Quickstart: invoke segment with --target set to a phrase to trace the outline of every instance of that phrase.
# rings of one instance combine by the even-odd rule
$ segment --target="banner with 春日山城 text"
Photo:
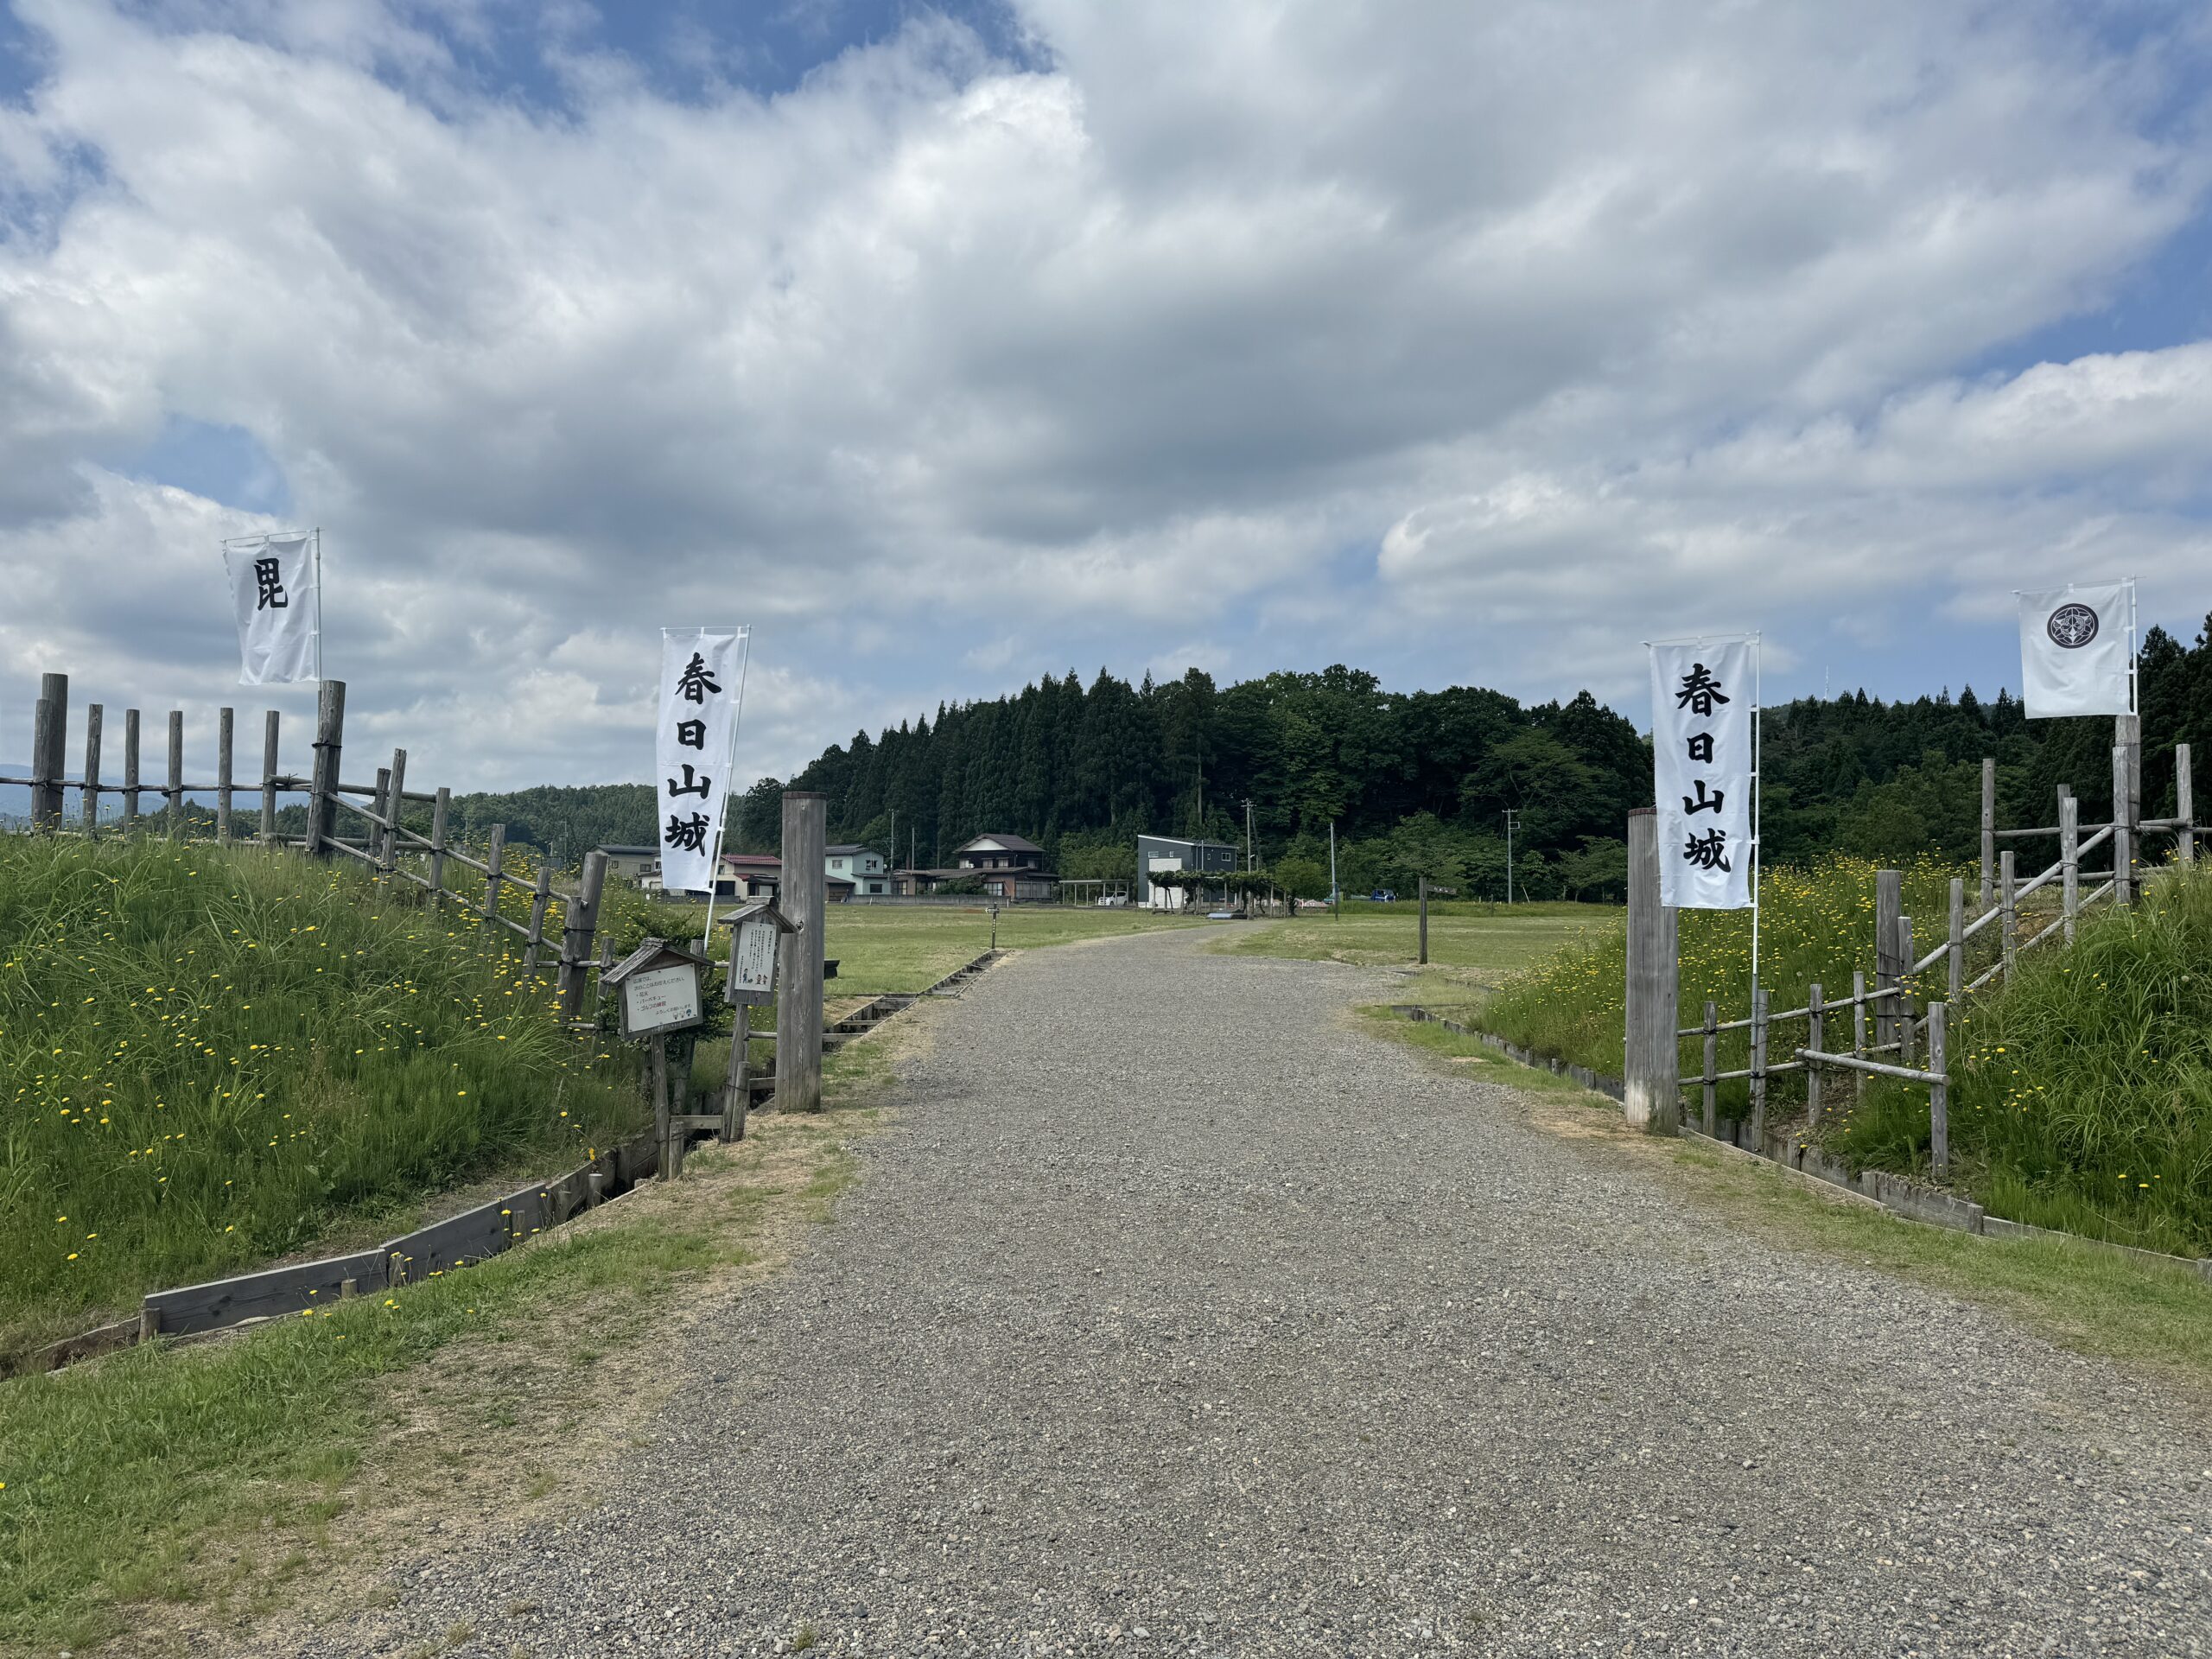
[[[1740,638],[1651,646],[1653,731],[1662,904],[1686,909],[1740,909],[1752,906],[1753,716],[1755,693],[1751,640]]]

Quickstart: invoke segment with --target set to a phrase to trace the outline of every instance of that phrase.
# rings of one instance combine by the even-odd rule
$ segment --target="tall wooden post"
[[[1930,1084],[1931,1159],[1935,1171],[1939,1176],[1948,1171],[1949,1151],[1948,1126],[1947,1009],[1945,1002],[1932,1002],[1928,1012],[1928,1071],[1940,1080]]]
[[[726,1143],[744,1139],[750,1096],[750,1006],[741,1004],[733,1008],[734,1025],[723,1096],[722,1119],[719,1138]]]
[[[2141,756],[2140,717],[2137,714],[2115,716],[2114,745],[2126,752],[2127,812],[2125,816],[2130,830],[2131,844],[2139,855],[2140,851],[2141,792]]]
[[[1717,1004],[1712,1000],[1707,1000],[1704,1006],[1702,1051],[1702,1078],[1701,1124],[1703,1133],[1710,1138],[1717,1132]]]
[[[1965,918],[1964,883],[1962,878],[1954,878],[1950,882],[1947,962],[1948,999],[1955,1005],[1962,992],[1965,965]]]
[[[2009,848],[2001,856],[1999,925],[2000,931],[2000,945],[2005,976],[2009,981],[2018,955],[2016,855]],[[2070,813],[2075,810],[2074,801],[2069,798],[2061,804]]]
[[[2077,803],[2070,795],[2060,800],[2060,852],[2064,945],[2071,946],[2075,942],[2079,905],[2080,846]],[[2009,926],[2006,944],[2008,969],[2012,952],[2008,916],[2004,919]]]
[[[232,839],[232,817],[233,803],[234,730],[234,709],[229,706],[219,709],[218,741],[216,830],[219,844],[228,845]]]
[[[35,706],[32,760],[33,787],[32,798],[34,827],[49,833],[59,830],[62,815],[66,766],[64,756],[68,706],[68,675],[50,672],[41,675],[40,695]]]
[[[261,808],[260,838],[264,846],[275,846],[277,836],[276,779],[279,764],[280,712],[275,709],[265,711],[264,728],[264,752]]]
[[[1912,995],[1905,975],[1916,959],[1911,917],[1899,916],[1897,952],[1902,966],[1896,995],[1896,1022],[1894,1034],[1898,1045],[1897,1065],[1910,1065],[1914,1040],[1915,1014]]]
[[[563,1020],[580,1023],[588,1016],[584,1001],[592,980],[588,969],[606,874],[606,854],[596,848],[584,855],[577,893],[566,905],[558,982],[558,1001]]]
[[[1897,960],[1897,923],[1902,912],[1902,874],[1898,870],[1885,869],[1876,873],[1875,915],[1875,1015],[1874,1047],[1885,1048],[1895,1040],[1897,988],[1901,971]]]
[[[1677,1038],[1676,912],[1661,903],[1657,814],[1655,808],[1637,808],[1628,815],[1629,906],[1625,1001],[1624,1113],[1627,1122],[1656,1134],[1676,1134],[1680,1118]]]
[[[385,792],[385,810],[386,826],[384,830],[381,851],[381,868],[387,876],[395,874],[401,841],[399,827],[404,815],[404,788],[407,754],[404,748],[396,748],[393,753],[389,785]]]
[[[2133,904],[2134,882],[2134,828],[2129,809],[2129,748],[2124,744],[2115,744],[2112,750],[2114,813],[2112,843],[2115,905],[2124,906]]]
[[[550,862],[541,859],[538,864],[530,915],[524,963],[525,972],[535,973],[540,958],[545,918],[550,902],[552,870]]]
[[[103,704],[88,704],[82,801],[85,833],[88,841],[97,837],[99,823],[99,799],[100,790],[101,746],[104,711]]]
[[[431,846],[428,861],[429,890],[434,901],[442,900],[445,861],[448,842],[450,802],[450,788],[442,785],[436,790],[432,820]]]
[[[505,830],[504,823],[491,826],[486,861],[486,892],[482,906],[482,914],[487,919],[498,913],[500,884],[503,878],[503,862]]]
[[[1979,910],[1986,912],[1992,902],[1995,856],[1995,799],[1996,763],[1993,757],[1985,757],[1981,765],[1980,827]]]
[[[1826,1052],[1822,988],[1816,981],[1808,987],[1808,1034],[1807,1046],[1815,1052]],[[1808,1127],[1818,1128],[1822,1117],[1822,1075],[1818,1063],[1808,1062],[1806,1068],[1807,1115]]]
[[[1425,966],[1428,961],[1428,881],[1426,875],[1417,877],[1418,906],[1418,963]]]
[[[1769,993],[1765,988],[1754,986],[1751,993],[1751,1071],[1750,1085],[1752,1111],[1751,1126],[1752,1141],[1751,1150],[1764,1154],[1766,1112],[1769,1035]]]
[[[378,767],[376,773],[373,791],[368,808],[378,819],[388,817],[391,776],[390,767]],[[380,877],[382,874],[383,842],[381,826],[372,820],[367,820],[360,841],[369,856],[370,867]]]
[[[175,840],[181,836],[184,804],[182,714],[181,710],[173,710],[168,713],[167,735],[167,786],[164,791],[167,806],[167,839]]]
[[[317,715],[305,846],[309,856],[329,858],[328,844],[333,837],[342,753],[345,682],[334,680],[319,682]]]
[[[124,720],[124,802],[123,822],[126,834],[135,829],[140,809],[140,750],[141,721],[140,710],[126,709]]]
[[[2193,865],[2195,857],[2193,807],[2193,791],[2190,744],[2178,743],[2175,749],[2177,816],[2180,820],[2177,845],[2179,861],[2184,866]]]
[[[1854,970],[1853,988],[1853,1053],[1859,1058],[1865,1058],[1868,1045],[1867,1007],[1866,991],[1866,977],[1863,970]],[[1863,1102],[1865,1073],[1853,1070],[1853,1109]]]
[[[786,791],[782,804],[780,909],[799,931],[783,936],[779,945],[776,1104],[779,1112],[815,1112],[821,1109],[825,902],[826,796],[816,791]]]

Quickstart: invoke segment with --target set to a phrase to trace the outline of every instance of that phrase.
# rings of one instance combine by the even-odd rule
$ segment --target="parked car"
[[[1395,902],[1395,896],[1394,889],[1376,889],[1370,892],[1370,900],[1387,903]]]

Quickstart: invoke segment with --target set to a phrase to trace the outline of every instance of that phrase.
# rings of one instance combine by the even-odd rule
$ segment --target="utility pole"
[[[1512,903],[1513,879],[1513,843],[1516,814],[1516,809],[1507,808],[1503,814],[1506,823],[1506,842],[1507,848],[1505,884],[1505,903],[1510,906]]]
[[[1254,802],[1247,798],[1242,804],[1246,810],[1247,854],[1246,870],[1249,874],[1255,868],[1255,847],[1253,830],[1253,816]]]
[[[1332,820],[1330,826],[1330,897],[1333,915],[1340,920],[1341,912],[1341,896],[1338,881],[1336,842],[1336,827]]]

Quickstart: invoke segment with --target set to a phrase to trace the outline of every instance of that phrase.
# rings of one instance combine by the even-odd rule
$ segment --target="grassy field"
[[[1586,936],[1621,935],[1623,911],[1618,906],[1564,903],[1501,905],[1440,903],[1431,905],[1429,929],[1431,970],[1409,984],[1408,999],[1440,1007],[1478,1002],[1510,977]],[[1220,948],[1230,952],[1269,955],[1371,965],[1415,965],[1418,953],[1418,912],[1414,903],[1382,904],[1363,900],[1345,903],[1341,916],[1313,912],[1276,922],[1233,925]]]
[[[312,868],[294,857],[144,839],[86,843],[16,836],[0,842],[0,1047],[9,1097],[0,1135],[0,1358],[128,1307],[147,1289],[214,1277],[334,1239],[370,1236],[410,1224],[425,1193],[515,1165],[549,1169],[632,1130],[641,1110],[620,1073],[556,1027],[545,986],[524,977],[507,938],[375,892],[350,870]]]

